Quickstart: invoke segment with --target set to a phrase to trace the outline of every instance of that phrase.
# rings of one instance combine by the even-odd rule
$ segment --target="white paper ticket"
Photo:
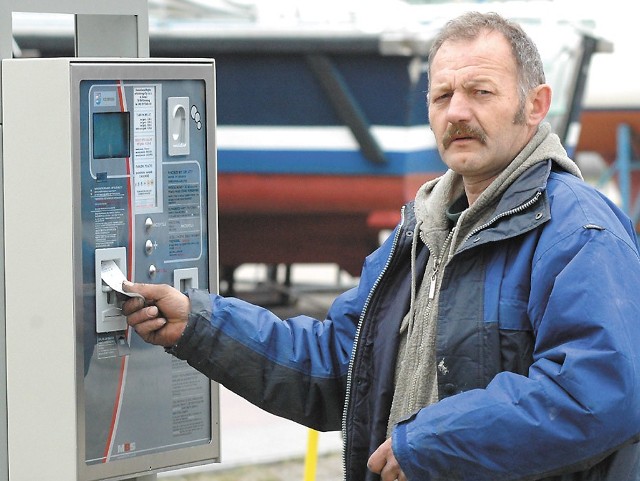
[[[111,289],[129,297],[137,297],[144,298],[140,294],[125,292],[122,287],[122,283],[126,280],[126,277],[117,264],[112,260],[109,260],[101,262],[101,278]]]

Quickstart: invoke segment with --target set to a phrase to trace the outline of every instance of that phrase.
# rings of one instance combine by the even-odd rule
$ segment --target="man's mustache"
[[[444,148],[447,149],[454,140],[462,138],[470,138],[475,139],[484,144],[486,141],[486,134],[481,128],[477,128],[463,123],[459,123],[455,124],[452,124],[447,128],[442,141]]]

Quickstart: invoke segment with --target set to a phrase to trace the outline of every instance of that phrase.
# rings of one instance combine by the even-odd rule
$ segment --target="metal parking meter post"
[[[0,62],[13,56],[13,12],[29,13],[70,14],[75,15],[75,54],[79,57],[133,57],[140,58],[149,57],[148,12],[147,0],[1,0],[0,5]],[[0,195],[0,481],[9,481],[6,370],[6,330],[5,277],[4,248],[4,207]],[[2,115],[2,69],[0,66],[0,185],[4,192],[3,167],[3,150],[2,146],[4,121]],[[139,477],[132,481],[155,481],[156,474]]]

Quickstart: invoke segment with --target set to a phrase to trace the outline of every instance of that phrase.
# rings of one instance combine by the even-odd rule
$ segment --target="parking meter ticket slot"
[[[129,297],[136,297],[143,298],[140,294],[134,293],[128,293],[123,290],[122,285],[126,278],[124,274],[113,260],[101,261],[101,279],[105,284],[115,291]]]

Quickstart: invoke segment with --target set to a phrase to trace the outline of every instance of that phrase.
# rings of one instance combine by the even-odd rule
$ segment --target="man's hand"
[[[165,285],[144,284],[124,282],[122,287],[125,292],[137,293],[143,296],[144,300],[137,297],[131,298],[123,303],[122,310],[127,317],[127,321],[146,342],[167,347],[175,345],[180,338],[185,328],[190,310],[190,302],[189,298],[171,286]]]
[[[407,481],[407,479],[395,457],[392,450],[391,437],[378,447],[378,448],[370,457],[368,461],[368,468],[373,472],[381,476],[382,481]]]

